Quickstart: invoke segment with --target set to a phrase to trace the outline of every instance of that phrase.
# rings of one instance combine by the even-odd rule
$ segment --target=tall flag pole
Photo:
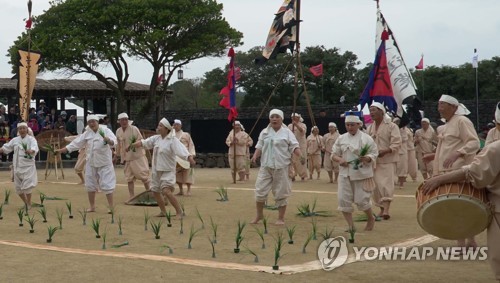
[[[479,118],[479,100],[478,95],[479,97],[478,84],[478,53],[476,48],[474,48],[474,52],[472,60],[472,66],[475,70],[475,81],[476,101],[476,125],[478,133],[480,131]]]
[[[38,63],[40,59],[41,55],[38,53],[31,51],[31,39],[32,17],[32,2],[33,1],[29,0],[27,4],[28,8],[28,14],[29,14],[25,27],[27,31],[28,49],[27,51],[23,50],[18,50],[20,57],[19,76],[19,80],[18,82],[19,86],[20,102],[19,100],[20,114],[21,118],[25,121],[28,121],[28,117],[31,99],[35,84],[36,76],[38,69]]]

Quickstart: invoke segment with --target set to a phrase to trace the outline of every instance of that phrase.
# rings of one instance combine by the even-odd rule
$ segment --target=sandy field
[[[248,223],[255,215],[253,187],[258,169],[252,169],[249,181],[233,184],[229,169],[196,169],[192,197],[178,197],[185,209],[186,215],[182,223],[184,233],[180,235],[181,221],[172,219],[172,227],[168,227],[166,218],[151,217],[150,222],[157,223],[161,221],[160,239],[156,239],[149,222],[145,231],[145,214],[154,215],[159,212],[158,207],[124,205],[129,195],[122,168],[116,168],[115,215],[113,224],[103,193],[97,195],[97,212],[88,213],[85,226],[79,213],[88,206],[87,194],[71,168],[64,168],[65,179],[56,180],[54,172],[44,181],[45,170],[38,170],[39,183],[33,194],[33,202],[40,203],[39,193],[65,200],[44,200],[48,223],[43,223],[37,206],[28,213],[37,219],[32,234],[27,222],[20,228],[17,212],[23,206],[9,179],[9,171],[0,172],[0,203],[4,201],[5,190],[11,190],[10,202],[3,206],[3,218],[0,222],[0,253],[2,257],[0,282],[61,282],[70,280],[74,282],[102,281],[111,282],[136,282],[141,279],[150,282],[163,282],[167,280],[197,282],[241,282],[272,281],[317,282],[494,282],[488,261],[438,260],[433,257],[422,260],[382,260],[356,261],[350,258],[349,263],[330,271],[324,271],[319,264],[317,251],[325,233],[331,232],[331,237],[344,236],[347,240],[346,223],[337,209],[337,184],[328,184],[326,171],[322,172],[322,179],[294,182],[286,216],[286,227],[274,226],[278,211],[266,208],[265,214],[268,218],[268,234],[264,234],[266,248],[262,250],[262,241],[255,229],[264,230],[264,224],[244,226],[241,253],[234,253],[238,221]],[[404,246],[447,247],[454,245],[455,241],[441,240],[429,235],[419,227],[416,218],[415,192],[420,182],[408,182],[403,190],[397,190],[391,210],[391,219],[376,222],[374,231],[363,232],[365,222],[356,222],[355,244],[349,244],[350,257],[354,256],[353,247],[376,247],[400,245]],[[316,200],[316,210],[329,212],[329,217],[302,217],[297,215],[297,206],[311,204]],[[275,239],[280,232],[286,241],[281,251],[282,257],[278,262],[280,269],[273,272]],[[62,229],[55,232],[52,243],[46,243],[48,226],[59,226],[57,211],[62,212]],[[100,219],[100,235],[106,234],[106,249],[102,248],[104,238],[96,239],[91,223]],[[221,186],[228,189],[229,202],[218,202],[219,195],[214,191]],[[303,246],[313,227],[315,221],[317,229],[317,240],[311,240],[303,254]],[[217,242],[214,246],[216,258],[212,257],[213,222],[217,227]],[[288,244],[287,228],[295,227],[294,244]],[[485,232],[477,236],[479,246],[485,246]],[[192,248],[188,249],[190,230],[197,231],[191,242]],[[71,202],[73,219],[69,218],[66,202]],[[136,181],[136,193],[144,191],[142,183]],[[119,236],[118,217],[122,218],[122,235]],[[111,247],[125,243],[129,244],[118,248]],[[258,263],[249,250],[258,256]],[[270,196],[269,204],[275,203]],[[354,217],[363,213],[356,211]]]

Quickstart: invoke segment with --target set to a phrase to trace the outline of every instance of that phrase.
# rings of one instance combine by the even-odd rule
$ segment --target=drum
[[[490,205],[485,190],[476,189],[469,183],[462,183],[452,183],[442,185],[431,193],[427,195],[422,193],[423,185],[421,184],[416,192],[417,208],[417,219],[420,226],[428,233],[443,239],[455,240],[468,238],[478,234],[487,228],[492,218],[492,209]]]

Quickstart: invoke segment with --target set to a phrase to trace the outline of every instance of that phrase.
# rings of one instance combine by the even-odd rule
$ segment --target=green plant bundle
[[[173,249],[168,245],[163,245],[161,248],[162,253],[164,250],[168,250],[169,254],[173,254]]]
[[[331,216],[331,213],[327,211],[316,211],[317,199],[314,199],[314,200],[311,206],[309,203],[303,203],[301,204],[297,207],[298,211],[297,215],[299,216],[306,217],[312,217],[317,216],[326,217]]]
[[[45,207],[41,207],[38,211],[41,216],[42,216],[42,220],[44,220],[41,222],[46,223],[47,221],[47,212]]]
[[[219,186],[216,190],[219,196],[219,200],[218,198],[217,201],[223,201],[221,202],[229,201],[228,196],[228,191],[225,187],[221,186]]]
[[[235,241],[236,245],[234,252],[237,253],[239,252],[240,246],[244,238],[243,235],[243,231],[246,225],[246,222],[241,222],[239,219],[238,222],[238,227]]]
[[[296,225],[292,226],[294,227],[288,227],[287,225],[286,229],[289,237],[288,244],[292,244],[294,243],[293,238],[296,228]]]
[[[85,227],[86,223],[87,214],[87,210],[85,207],[83,210],[79,210],[78,212],[82,219],[82,225],[84,225]]]
[[[162,224],[161,218],[157,223],[154,223],[152,220],[150,224],[154,234],[155,234],[155,239],[160,239],[160,232]]]
[[[264,230],[259,229],[258,227],[254,227],[255,231],[261,240],[262,243],[261,248],[264,249],[266,248],[264,234]]]
[[[268,234],[268,217],[266,214],[263,218],[264,234]]]
[[[52,242],[52,238],[57,230],[58,230],[58,227],[56,227],[48,226],[47,228],[48,232],[48,236],[47,243],[51,243]]]
[[[11,192],[8,188],[6,191],[5,189],[4,202],[3,204],[7,204],[5,205],[9,204],[9,200]]]
[[[105,137],[105,133],[103,129],[101,128],[99,128],[98,132],[100,136],[101,136],[104,140],[106,136]],[[106,143],[108,142],[104,141],[104,145],[108,144]]]
[[[144,230],[147,231],[148,229],[148,224],[150,220],[151,217],[146,209],[144,211]]]
[[[274,237],[275,241],[274,250],[274,264],[273,268],[276,269],[278,269],[274,267],[278,267],[278,263],[279,261],[282,257],[281,251],[284,243],[284,238],[282,232],[278,232],[276,237]]]
[[[329,230],[327,226],[325,226],[325,231],[324,233],[320,233],[321,237],[322,235],[323,240],[328,240],[326,239],[332,238],[334,230],[333,228]]]
[[[130,242],[126,241],[120,244],[118,244],[112,245],[112,248],[118,248],[129,245],[129,243]]]
[[[312,218],[311,225],[312,223],[312,240],[317,240],[317,224],[316,219]]]
[[[118,220],[118,234],[120,235],[124,234],[122,233],[122,229],[123,217],[121,215],[119,215]]]
[[[313,238],[313,233],[311,233],[313,232],[309,233],[307,238],[306,239],[306,240],[303,245],[302,249],[302,253],[304,254],[306,253],[306,249],[308,245]]]
[[[353,227],[349,227],[348,231],[350,236],[349,241],[349,243],[354,243],[355,241],[355,236],[356,230],[354,226]]]
[[[172,227],[172,225],[171,221],[172,215],[170,210],[168,210],[165,215],[167,220],[167,227]]]
[[[209,239],[211,238],[209,236],[208,239],[211,245],[212,249],[212,258],[216,258],[215,248],[215,244],[213,239]]]
[[[39,195],[40,202],[40,206],[43,206],[44,204],[45,198],[46,200],[46,195],[44,193],[40,192]]]
[[[358,170],[362,166],[361,162],[359,158],[357,158],[348,162],[349,164],[353,164],[353,168],[354,170]],[[367,144],[365,146],[364,144],[360,150],[359,157],[362,157],[369,153],[371,146]]]
[[[21,142],[22,149],[23,149],[25,153],[24,158],[31,159],[33,159],[33,156],[32,155],[27,153],[28,149],[29,151],[28,145],[27,143]]]
[[[195,230],[193,225],[191,225],[190,234],[189,233],[188,249],[191,249],[192,247],[191,242],[192,244],[192,241],[199,231],[201,231],[201,228],[197,229],[196,228]]]
[[[56,153],[54,145],[47,143],[42,147],[46,150],[46,151],[55,155]]]
[[[132,138],[131,136],[129,143],[130,141],[129,149],[130,151],[135,152],[136,152],[136,147],[135,149],[134,143],[137,142],[137,137],[136,135],[132,135]]]
[[[213,237],[213,243],[216,244],[217,242],[217,236],[218,224],[217,224],[214,222],[212,217],[210,215],[210,221]]]
[[[94,220],[92,217],[92,228],[94,231],[96,235],[94,236],[97,238],[101,238],[100,231],[99,232],[100,228],[100,221],[102,221],[98,218]]]
[[[22,208],[19,208],[18,212],[17,210],[17,214],[19,219],[19,227],[22,227],[23,225],[23,218],[24,212],[25,210],[23,206]]]
[[[66,206],[68,210],[69,216],[70,220],[71,219],[73,218],[72,211],[72,206],[71,202],[66,202]]]
[[[250,254],[254,256],[254,262],[257,263],[259,262],[259,259],[257,254],[252,250],[246,246],[244,246],[244,251],[242,251],[248,254]]]
[[[59,230],[63,229],[62,228],[63,214],[64,214],[62,209],[56,209],[56,214],[59,224]]]
[[[35,215],[33,214],[30,218],[29,214],[27,217],[26,215],[26,221],[30,226],[30,231],[28,232],[33,233],[34,233],[34,226],[35,224],[38,220],[35,219]]]
[[[67,199],[55,196],[48,196],[46,194],[44,199],[47,200],[65,200]]]
[[[196,208],[196,213],[198,218],[202,224],[201,229],[205,229],[204,221],[202,216],[197,207]]]

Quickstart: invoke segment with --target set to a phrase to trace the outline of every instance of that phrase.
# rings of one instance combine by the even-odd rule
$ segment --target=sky
[[[404,59],[409,67],[414,67],[419,61],[423,53],[425,66],[431,65],[438,66],[446,65],[455,66],[471,62],[474,48],[478,48],[479,60],[500,56],[500,0],[380,0],[380,8],[394,33],[399,45]],[[375,47],[376,2],[372,0],[302,0],[300,36],[301,50],[306,47],[323,45],[327,49],[337,47],[341,52],[351,51],[358,56],[361,68],[374,59]],[[236,51],[246,51],[256,46],[263,46],[275,13],[283,2],[282,0],[217,0],[224,5],[223,15],[232,27],[243,33],[243,45],[235,48]],[[12,77],[6,55],[9,47],[24,29],[24,22],[28,14],[25,0],[0,0],[0,67],[0,77]],[[229,59],[224,58],[203,58],[192,62],[184,68],[184,79],[202,78],[205,73],[215,68],[224,68]],[[130,73],[129,81],[147,84],[151,81],[152,68],[145,61],[131,60],[129,69]],[[49,0],[33,0],[33,15],[39,15],[50,7]],[[68,78],[67,74],[59,73],[45,73],[38,76],[45,79]],[[95,79],[88,75],[79,75],[79,79]]]

